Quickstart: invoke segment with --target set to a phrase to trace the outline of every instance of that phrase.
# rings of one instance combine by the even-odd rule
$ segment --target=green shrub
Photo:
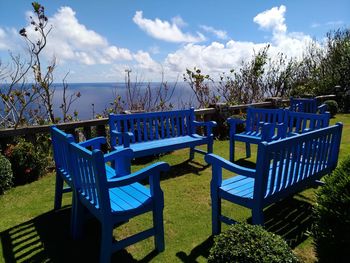
[[[314,210],[315,223],[312,231],[316,248],[317,255],[320,261],[325,262],[330,262],[336,260],[339,262],[348,262],[350,254],[350,170],[350,156],[348,156],[334,171],[333,173],[325,178],[325,185],[318,191],[316,196],[317,198]]]
[[[210,251],[208,262],[250,262],[252,263],[257,262],[265,263],[282,262],[299,262],[299,261],[287,244],[281,237],[267,231],[260,226],[245,224],[236,224],[230,227],[228,231],[222,233],[214,238],[214,244]]]
[[[13,183],[13,175],[10,162],[6,157],[1,154],[0,155],[0,194],[3,194],[5,190],[10,189]]]
[[[327,111],[329,111],[331,115],[331,117],[334,117],[338,112],[338,103],[334,100],[327,100],[323,103],[327,105]]]
[[[24,141],[25,140],[21,140],[15,145],[9,145],[5,152],[5,156],[10,160],[12,167],[14,178],[14,185],[20,185],[28,183],[38,179],[44,172],[44,168],[45,158],[42,158],[32,143]]]

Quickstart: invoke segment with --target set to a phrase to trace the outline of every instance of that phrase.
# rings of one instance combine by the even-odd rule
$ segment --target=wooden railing
[[[78,128],[81,130],[81,128],[85,138],[91,138],[92,133],[92,129],[94,129],[94,135],[99,136],[106,136],[106,126],[108,123],[108,118],[101,118],[99,119],[81,121],[66,123],[57,124],[57,127],[67,132],[79,136],[76,132]],[[34,141],[36,134],[48,134],[50,131],[50,125],[41,125],[39,126],[31,126],[14,129],[0,129],[0,146],[2,150],[5,149],[7,143],[11,142],[14,137],[23,137],[30,141]],[[226,108],[231,112],[238,110],[244,111],[249,107],[271,107],[276,106],[274,100],[270,101],[248,104],[229,106]],[[218,107],[212,108],[196,109],[195,113],[198,118],[208,121],[209,120],[214,120]],[[335,95],[328,95],[324,96],[316,97],[322,100],[327,99],[335,97]],[[288,105],[289,100],[279,100],[284,106]]]

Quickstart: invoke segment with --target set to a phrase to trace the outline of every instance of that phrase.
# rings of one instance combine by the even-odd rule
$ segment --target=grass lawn
[[[55,178],[55,174],[51,173],[41,179],[28,185],[13,188],[0,197],[0,262],[97,262],[99,253],[99,226],[96,220],[89,220],[86,225],[84,239],[80,241],[73,241],[69,236],[71,201],[71,194],[65,194],[63,202],[63,208],[57,212],[52,212]],[[206,165],[202,155],[196,154],[194,161],[188,162],[188,150],[180,150],[164,156],[158,160],[167,162],[172,166],[169,173],[163,175],[161,185],[164,192],[165,202],[164,215],[165,237],[165,252],[158,254],[153,251],[153,238],[148,239],[119,252],[113,255],[113,261],[118,262],[150,261],[155,262],[205,262],[212,242],[210,237],[211,229],[210,183],[211,175],[211,168]],[[310,216],[314,197],[314,189],[309,189],[302,193],[269,207],[265,211],[266,228],[275,233],[282,235],[288,242],[299,256],[307,262],[312,262],[316,261],[311,238],[307,236],[312,220]],[[116,229],[114,233],[117,238],[151,226],[151,214],[149,213],[132,220],[126,224]],[[340,156],[340,160],[350,153],[350,115],[339,114],[331,123],[340,121],[344,123],[343,135]],[[223,213],[239,221],[251,220],[250,210],[230,203],[223,203]],[[215,141],[214,152],[228,159],[228,141]],[[256,157],[254,145],[251,158],[244,160],[245,164],[254,165]],[[237,157],[244,157],[243,144],[238,143]],[[135,171],[146,165],[146,164],[132,166]]]

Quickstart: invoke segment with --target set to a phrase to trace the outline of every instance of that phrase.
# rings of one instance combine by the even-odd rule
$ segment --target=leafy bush
[[[327,105],[327,111],[329,111],[331,115],[331,117],[334,117],[338,112],[338,103],[334,100],[327,100],[323,103]]]
[[[259,262],[270,262],[268,263],[277,262],[299,262],[299,261],[287,244],[281,237],[265,230],[260,226],[245,224],[236,224],[229,228],[229,230],[215,237],[213,246],[210,251],[208,262],[252,262],[250,263]]]
[[[44,165],[45,159],[40,156],[40,155],[32,143],[24,141],[25,140],[21,140],[15,145],[9,145],[5,152],[5,156],[10,160],[12,167],[14,178],[14,184],[19,185],[28,183],[38,179],[43,173],[44,169]]]
[[[350,156],[348,156],[338,167],[333,173],[325,178],[325,184],[317,193],[317,198],[314,210],[315,223],[312,231],[316,248],[316,250],[319,260],[323,262],[331,262],[336,259],[339,262],[348,262],[350,254],[349,250],[350,246]]]
[[[1,154],[0,155],[0,194],[3,194],[5,190],[9,189],[12,186],[13,182],[13,175],[10,162],[6,157]]]

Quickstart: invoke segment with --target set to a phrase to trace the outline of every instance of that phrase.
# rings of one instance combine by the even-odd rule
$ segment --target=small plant
[[[0,155],[0,194],[3,194],[5,190],[10,189],[13,183],[13,175],[10,162],[6,157],[1,154]]]
[[[208,262],[214,263],[221,262],[264,262],[269,263],[276,262],[299,262],[299,261],[287,244],[281,237],[265,230],[260,226],[246,224],[241,222],[240,224],[236,224],[229,228],[229,230],[215,237],[213,246],[210,251]]]
[[[350,156],[348,156],[333,173],[325,178],[325,184],[317,193],[317,198],[314,210],[315,223],[312,231],[314,239],[317,255],[321,263],[322,262],[331,262],[335,260],[338,262],[348,262],[350,253],[349,254],[350,242]]]
[[[327,111],[329,111],[331,115],[331,117],[334,117],[338,112],[338,103],[334,100],[327,100],[323,103],[327,105]]]
[[[43,173],[44,169],[44,163],[45,159],[39,154],[32,143],[24,141],[25,140],[21,140],[15,145],[9,145],[5,152],[5,156],[10,160],[12,167],[14,178],[14,185],[20,185],[28,183],[38,179]]]

